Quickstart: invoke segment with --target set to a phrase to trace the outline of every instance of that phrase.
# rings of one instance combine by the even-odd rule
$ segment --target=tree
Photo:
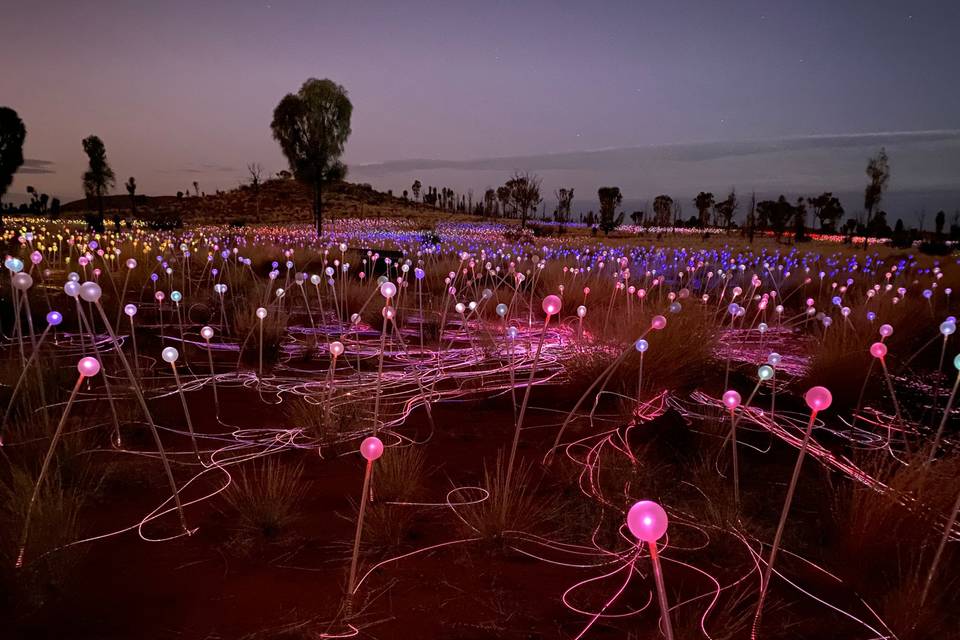
[[[483,211],[484,215],[489,216],[493,215],[495,210],[497,195],[495,189],[489,188],[484,191],[483,206]]]
[[[623,221],[624,215],[623,211],[616,215],[616,210],[622,203],[622,195],[619,187],[600,187],[598,190],[598,196],[600,204],[599,221],[599,228],[606,234],[620,226]]]
[[[836,224],[843,216],[844,210],[838,198],[834,197],[831,192],[824,192],[818,196],[806,199],[808,203],[812,208],[814,217],[820,221],[821,231],[832,232],[836,231]]]
[[[701,191],[693,201],[699,214],[698,219],[698,223],[701,228],[709,227],[709,217],[710,209],[715,205],[715,198],[713,193]]]
[[[725,228],[729,231],[733,220],[734,215],[739,205],[734,188],[733,188],[726,198],[722,201],[718,202],[714,205],[714,209],[718,224],[721,220]]]
[[[803,242],[806,238],[806,207],[804,203],[804,199],[801,197],[797,199],[797,203],[793,208],[792,216],[794,221],[795,233],[794,242]]]
[[[108,194],[115,184],[115,175],[107,160],[105,147],[101,139],[94,135],[90,135],[82,141],[84,151],[88,157],[89,165],[88,169],[83,175],[84,192],[87,198],[96,199],[98,215],[94,225],[98,231],[103,232],[104,228],[104,196]]]
[[[531,209],[535,210],[541,200],[540,186],[541,182],[540,178],[534,174],[527,172],[515,172],[505,185],[509,190],[509,199],[515,212],[519,213],[521,220],[521,227],[525,228],[528,215]]]
[[[262,182],[263,171],[262,166],[258,163],[251,163],[247,165],[248,175],[249,175],[248,180],[250,187],[254,194],[256,215],[258,220],[260,216],[260,193]]]
[[[136,217],[136,193],[137,185],[134,177],[131,176],[125,184],[126,190],[130,198],[131,212],[131,217]]]
[[[23,154],[23,145],[27,131],[22,121],[14,110],[7,107],[0,107],[0,203],[12,183],[13,177],[24,161]],[[4,226],[2,216],[0,216],[0,227]]]
[[[61,206],[61,201],[55,197],[51,199],[49,213],[51,220],[55,220],[59,218],[60,214]]]
[[[657,195],[653,203],[654,219],[655,226],[666,227],[671,225],[671,219],[673,207],[673,199],[667,195]]]
[[[497,200],[500,202],[501,214],[504,217],[508,217],[508,205],[510,204],[511,190],[508,186],[504,185],[505,186],[498,187],[496,191]]]
[[[197,181],[193,181],[192,185],[193,185],[196,197],[199,197],[199,185]]]
[[[943,210],[939,210],[935,217],[935,232],[938,239],[942,237],[943,233],[943,229],[945,224],[945,213]]]
[[[883,147],[877,155],[869,159],[866,169],[869,182],[865,190],[864,201],[864,207],[866,214],[865,224],[869,228],[874,211],[880,204],[890,178],[890,171],[887,153]]]
[[[415,200],[420,201],[420,194],[422,185],[419,179],[416,179],[412,185],[411,189]]]
[[[768,200],[758,202],[756,206],[758,218],[774,232],[778,242],[790,222],[793,218],[796,212],[795,207],[789,203],[782,194],[776,201]]]
[[[630,218],[634,225],[639,226],[643,224],[645,216],[645,211],[639,210],[640,211],[635,211],[630,214]]]
[[[757,224],[756,206],[757,204],[755,192],[751,194],[751,198],[745,221],[746,232],[750,243],[753,242]]]
[[[554,214],[554,221],[564,224],[569,221],[574,193],[574,189],[559,188],[554,194],[557,201],[557,205]]]
[[[313,205],[316,230],[318,236],[322,231],[322,192],[324,183],[344,179],[347,167],[339,160],[351,131],[352,105],[343,87],[328,79],[320,80],[310,77],[296,94],[287,94],[275,108],[271,125],[273,136],[279,143],[294,176],[300,181],[311,186],[313,190]]]

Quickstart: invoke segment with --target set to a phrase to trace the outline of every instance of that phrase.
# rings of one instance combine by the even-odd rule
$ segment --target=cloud
[[[18,173],[25,174],[54,174],[55,172],[52,168],[54,164],[52,161],[36,159],[25,159],[23,164],[18,171]]]
[[[222,173],[234,173],[238,171],[235,167],[233,167],[211,163],[199,163],[201,164],[191,165],[178,169],[167,169],[159,170],[158,173],[167,174],[197,174]]]
[[[352,166],[353,170],[364,175],[375,176],[401,172],[441,170],[500,170],[509,171],[520,168],[533,171],[570,170],[592,170],[639,168],[653,162],[671,162],[692,163],[731,158],[740,158],[770,154],[796,154],[802,152],[943,143],[960,143],[960,130],[929,130],[931,131],[879,132],[799,136],[760,140],[703,142],[579,151],[532,155],[499,157],[465,160],[411,159]]]

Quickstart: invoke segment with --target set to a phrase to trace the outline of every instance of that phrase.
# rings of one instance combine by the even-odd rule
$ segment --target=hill
[[[247,184],[232,190],[199,196],[136,196],[136,217],[147,221],[179,219],[187,223],[243,223],[308,222],[312,220],[312,203],[310,188],[292,179],[274,179],[263,182],[257,191]],[[324,217],[399,216],[415,217],[437,215],[438,210],[373,189],[370,185],[340,182],[329,185],[323,193]],[[106,216],[109,222],[116,213],[123,219],[131,215],[131,203],[128,195],[113,195],[105,198]],[[95,204],[86,198],[65,204],[61,209],[64,214],[86,213],[95,209]]]

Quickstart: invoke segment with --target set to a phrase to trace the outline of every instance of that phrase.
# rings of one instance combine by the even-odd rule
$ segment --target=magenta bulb
[[[86,356],[80,359],[77,365],[77,370],[82,377],[92,377],[97,375],[100,370],[100,364],[98,360],[93,357]]]
[[[651,328],[655,330],[662,330],[666,326],[667,322],[665,317],[661,315],[657,315],[652,318],[651,324]]]
[[[728,390],[723,394],[722,399],[725,406],[731,411],[737,408],[741,402],[741,396],[736,390]]]
[[[562,302],[558,296],[554,295],[550,295],[543,298],[542,305],[543,311],[549,316],[556,315],[561,310]]]
[[[807,391],[804,398],[809,408],[815,412],[821,411],[829,408],[832,402],[832,395],[827,388],[820,386],[815,386]]]
[[[664,509],[655,502],[646,500],[635,503],[630,509],[627,515],[627,525],[632,534],[640,541],[651,543],[661,539],[668,529],[668,517]]]
[[[363,440],[360,447],[361,454],[366,460],[371,462],[379,458],[383,452],[383,444],[381,440],[374,435]]]
[[[884,343],[880,342],[874,342],[870,347],[870,352],[873,357],[880,359],[884,358],[888,351],[887,347]]]

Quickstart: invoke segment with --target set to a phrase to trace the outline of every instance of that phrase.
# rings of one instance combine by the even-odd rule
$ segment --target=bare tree
[[[248,180],[251,188],[254,194],[256,211],[256,215],[259,220],[260,214],[260,188],[262,183],[263,171],[262,166],[258,163],[251,163],[247,165],[249,177]]]
[[[541,184],[540,178],[533,173],[516,171],[505,185],[510,190],[510,200],[515,210],[521,215],[521,227],[525,227],[528,215],[531,209],[535,211],[541,200],[540,188]]]

